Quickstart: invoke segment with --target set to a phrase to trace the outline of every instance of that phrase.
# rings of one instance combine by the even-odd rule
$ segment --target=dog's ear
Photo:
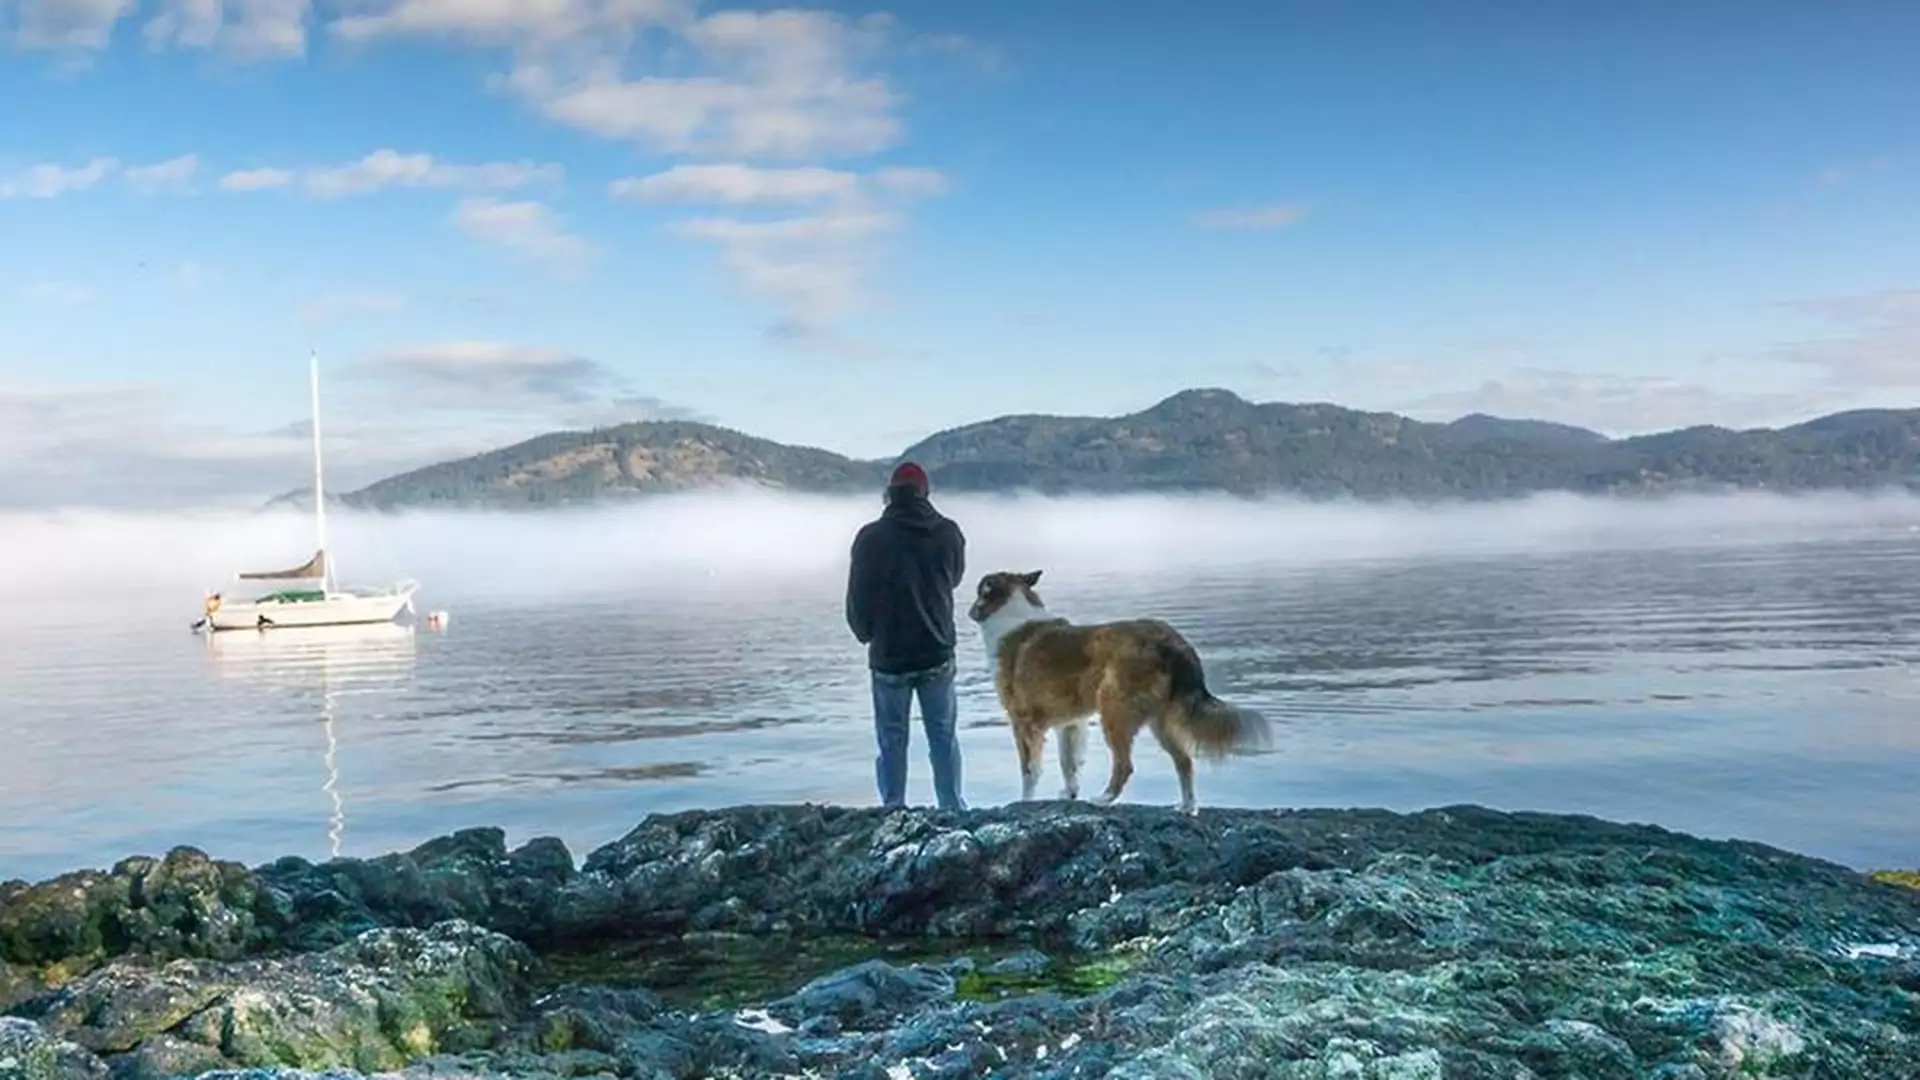
[[[1039,570],[1035,570],[1021,575],[1021,579],[1026,586],[1030,588],[1038,584],[1043,572]]]

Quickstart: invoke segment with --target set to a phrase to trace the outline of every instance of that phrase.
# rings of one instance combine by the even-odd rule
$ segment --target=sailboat
[[[211,631],[345,625],[391,622],[403,611],[412,612],[417,583],[409,580],[384,588],[344,588],[338,585],[327,537],[321,432],[318,353],[310,355],[310,390],[314,469],[313,490],[317,550],[305,564],[284,570],[243,572],[237,576],[244,581],[267,581],[287,583],[246,600],[229,601],[218,592],[207,593],[204,617],[194,625]]]

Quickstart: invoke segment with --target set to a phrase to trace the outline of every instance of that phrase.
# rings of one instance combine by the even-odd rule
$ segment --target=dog
[[[980,629],[994,672],[998,697],[1007,714],[1019,755],[1023,801],[1035,798],[1047,733],[1056,730],[1066,799],[1079,798],[1079,772],[1085,750],[1084,719],[1097,713],[1112,760],[1110,780],[1095,803],[1106,806],[1117,800],[1132,773],[1132,746],[1140,729],[1148,728],[1173,762],[1181,789],[1180,811],[1197,815],[1193,762],[1196,754],[1216,760],[1236,751],[1264,748],[1270,744],[1270,726],[1259,713],[1218,700],[1207,688],[1199,655],[1174,627],[1159,620],[1141,619],[1080,626],[1050,614],[1034,589],[1042,575],[1037,572],[995,572],[982,576],[968,614]]]

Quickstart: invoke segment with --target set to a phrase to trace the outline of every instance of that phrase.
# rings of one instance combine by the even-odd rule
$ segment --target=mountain
[[[1583,428],[1539,420],[1499,418],[1476,412],[1447,424],[1450,432],[1466,441],[1493,439],[1506,439],[1537,444],[1576,447],[1588,447],[1607,442],[1607,436]]]
[[[1242,494],[1285,492],[1312,497],[1492,498],[1546,491],[1653,493],[1683,490],[1920,487],[1920,410],[1864,410],[1835,414],[1790,427],[1736,431],[1706,425],[1619,440],[1569,425],[1475,414],[1444,424],[1320,403],[1252,403],[1224,389],[1183,390],[1143,411],[1120,417],[1005,416],[936,433],[901,454],[926,464],[937,488],[949,491],[1035,490],[1042,493],[1212,490]],[[890,462],[856,460],[815,448],[790,446],[693,421],[658,421],[545,435],[499,450],[402,474],[339,497],[346,505],[384,509],[429,505],[537,507],[735,484],[809,492],[873,491],[882,484]]]
[[[476,456],[432,465],[391,477],[340,497],[350,506],[385,509],[422,505],[487,506],[553,506],[605,498],[740,484],[809,492],[872,491],[883,483],[887,468],[881,463],[856,461],[824,450],[791,446],[711,425],[689,421],[648,421],[586,431],[552,433]]]

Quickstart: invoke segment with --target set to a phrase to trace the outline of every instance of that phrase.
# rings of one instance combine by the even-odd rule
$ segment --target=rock
[[[574,873],[572,857],[556,838],[537,839],[509,853],[501,829],[479,827],[428,842],[410,852],[369,860],[339,859],[316,865],[292,856],[252,871],[237,863],[213,860],[197,849],[179,846],[160,859],[132,856],[105,872],[80,870],[37,885],[0,883],[0,1009],[7,1009],[116,957],[231,960],[270,953],[322,950],[378,927],[424,927],[459,918],[538,943],[548,934],[552,908]]]
[[[605,1054],[616,1053],[626,1040],[646,1030],[670,1012],[657,996],[643,990],[624,990],[587,986],[567,986],[534,1002],[533,1017],[521,1039],[531,1049],[548,1054],[579,1050]]]
[[[202,1073],[198,1080],[361,1080],[360,1074],[347,1070],[327,1070],[315,1071],[274,1067],[257,1069],[221,1069]]]
[[[874,960],[815,979],[792,995],[767,1004],[766,1014],[793,1025],[825,1016],[833,1020],[836,1030],[865,1029],[882,1026],[897,1017],[951,997],[956,986],[952,977],[937,969],[921,967],[901,969],[881,960]]]
[[[1535,1072],[1545,1075],[1569,1075],[1604,1080],[1611,1077],[1626,1080],[1639,1076],[1641,1071],[1632,1047],[1622,1039],[1596,1024],[1577,1020],[1549,1019],[1540,1024],[1536,1031],[1524,1036],[1523,1058]]]
[[[997,960],[985,968],[985,974],[991,976],[1039,976],[1053,966],[1054,960],[1043,952],[1033,949],[1027,949],[1008,957]]]
[[[89,1080],[108,1077],[108,1069],[102,1061],[81,1047],[50,1035],[34,1022],[16,1017],[0,1016],[0,1080]]]
[[[183,1076],[196,1076],[224,1069],[229,1063],[218,1049],[163,1033],[144,1038],[130,1051],[115,1058],[112,1064],[112,1080],[163,1080]]]
[[[377,926],[424,927],[453,918],[483,925],[536,945],[549,936],[551,908],[574,873],[572,856],[558,839],[540,837],[509,853],[501,829],[472,828],[425,843],[409,852],[365,860],[343,858],[316,865],[291,856],[258,869],[257,876],[291,905],[297,923],[286,944],[302,949],[323,948]]]
[[[202,1070],[224,1065],[389,1069],[438,1053],[459,1053],[491,1047],[502,1030],[523,1012],[534,960],[523,944],[462,922],[446,922],[425,931],[378,929],[322,953],[285,959],[226,962],[178,960],[156,967],[121,959],[69,984],[32,1007],[41,1028],[108,1057],[122,1076],[171,1075],[180,1062]]]
[[[31,999],[49,990],[49,971],[42,967],[11,964],[0,959],[0,1010],[4,1010]]]
[[[129,954],[227,959],[246,955],[272,940],[287,914],[241,864],[213,860],[195,848],[177,847],[160,859],[137,857],[125,859],[108,872],[82,871],[12,891],[0,908],[0,962],[47,971],[56,969],[50,982],[90,969],[108,957]],[[3,1005],[16,1004],[22,993],[15,987]]]
[[[1708,842],[1654,828],[1462,807],[1403,815],[1380,811],[1204,812],[1196,819],[1153,807],[1032,804],[961,813],[755,806],[654,816],[575,866],[563,846],[543,839],[509,852],[499,830],[471,829],[394,856],[313,864],[291,858],[248,872],[183,855],[168,872],[130,860],[110,872],[0,888],[0,984],[37,1039],[134,1079],[222,1067],[390,1070],[402,1076],[843,1077],[1252,1077],[1489,1080],[1698,1080],[1767,1075],[1905,1077],[1920,1054],[1920,894],[1831,864],[1752,844]]]

